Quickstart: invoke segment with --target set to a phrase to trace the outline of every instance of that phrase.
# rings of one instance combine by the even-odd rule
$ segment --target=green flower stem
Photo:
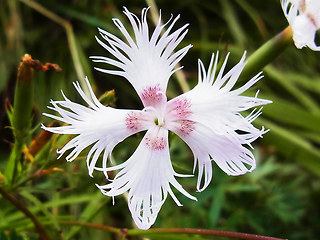
[[[257,72],[261,71],[264,67],[270,63],[286,49],[290,45],[293,43],[292,36],[292,30],[290,26],[289,26],[277,35],[268,41],[258,49],[247,59],[247,63],[241,74],[241,79],[246,80],[254,76]]]
[[[21,160],[22,150],[25,143],[26,145],[27,138],[29,135],[31,124],[32,102],[33,96],[33,69],[30,65],[26,64],[24,60],[28,60],[32,57],[26,54],[23,58],[23,60],[20,64],[18,70],[16,86],[15,90],[14,103],[11,123],[12,125],[14,137],[15,142],[5,171],[5,175],[8,182],[10,183],[14,182],[14,177],[18,175],[21,170]]]

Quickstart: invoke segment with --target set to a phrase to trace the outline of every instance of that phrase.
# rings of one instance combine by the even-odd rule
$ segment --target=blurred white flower
[[[159,211],[169,193],[178,206],[182,206],[171,189],[171,185],[191,200],[197,200],[183,189],[175,177],[187,177],[193,175],[182,175],[175,172],[172,166],[169,153],[168,130],[172,131],[185,141],[194,154],[194,170],[198,168],[197,190],[202,191],[207,187],[212,177],[212,160],[229,175],[239,175],[253,170],[256,166],[254,156],[246,146],[250,147],[252,142],[266,132],[263,128],[259,130],[251,124],[261,114],[254,110],[245,118],[239,112],[271,102],[255,97],[239,96],[263,76],[259,73],[240,88],[232,90],[245,64],[245,54],[233,68],[224,74],[228,55],[219,71],[217,71],[218,55],[213,55],[207,71],[199,59],[199,83],[191,90],[167,102],[166,90],[169,77],[176,71],[175,66],[187,52],[191,44],[173,53],[175,49],[187,33],[186,25],[172,32],[173,27],[179,16],[163,25],[160,19],[153,32],[149,33],[146,17],[148,9],[143,9],[141,20],[125,8],[124,12],[128,18],[134,30],[134,39],[130,36],[119,19],[112,19],[125,38],[126,42],[103,30],[98,29],[105,42],[96,39],[116,59],[96,56],[91,58],[96,62],[102,62],[116,67],[121,70],[96,69],[100,71],[125,77],[132,85],[138,94],[144,106],[143,110],[121,110],[103,106],[96,98],[86,78],[91,96],[86,96],[78,83],[74,83],[76,89],[89,106],[87,107],[71,101],[63,95],[64,101],[50,101],[53,107],[49,107],[61,115],[43,114],[68,124],[60,127],[41,127],[48,131],[61,134],[72,134],[77,135],[58,151],[60,157],[68,150],[73,149],[66,157],[67,161],[73,161],[83,149],[91,146],[86,160],[90,177],[96,171],[102,171],[110,182],[104,186],[97,185],[104,195],[115,197],[129,190],[128,205],[136,225],[142,229],[148,229],[155,221]],[[126,138],[140,131],[147,131],[133,155],[126,161],[116,166],[109,166],[108,160],[114,147]],[[107,172],[119,170],[113,180],[109,179]],[[167,31],[160,35],[166,25]],[[98,161],[101,154],[102,158]]]
[[[307,46],[311,49],[316,51],[320,51],[320,46],[315,41],[317,31],[320,29],[320,0],[281,0],[282,8],[287,19],[292,29],[293,35],[293,39],[295,43],[296,47],[300,49]]]

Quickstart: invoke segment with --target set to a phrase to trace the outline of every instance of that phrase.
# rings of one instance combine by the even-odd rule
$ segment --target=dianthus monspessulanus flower
[[[229,175],[240,175],[253,170],[256,166],[253,154],[247,147],[251,147],[251,143],[267,131],[253,127],[252,122],[260,115],[260,111],[253,110],[246,118],[239,113],[251,108],[269,103],[271,101],[240,95],[262,78],[261,72],[237,89],[232,90],[245,64],[245,54],[232,69],[225,73],[228,55],[221,68],[217,72],[218,54],[212,56],[208,70],[199,59],[198,84],[190,91],[168,101],[166,95],[167,84],[170,76],[176,71],[174,67],[188,51],[191,44],[177,51],[173,52],[187,33],[187,24],[172,32],[173,27],[179,16],[162,25],[160,19],[153,32],[149,32],[146,16],[149,9],[143,9],[141,19],[125,8],[124,12],[134,29],[134,38],[131,37],[119,19],[112,19],[124,36],[125,41],[99,28],[100,34],[105,41],[97,40],[114,58],[102,57],[92,57],[95,62],[103,62],[119,68],[119,70],[96,69],[103,72],[122,76],[130,82],[138,94],[144,106],[143,110],[122,110],[102,105],[95,96],[86,78],[91,96],[86,96],[78,83],[73,83],[76,89],[89,107],[72,102],[63,93],[64,101],[51,101],[52,107],[48,107],[61,115],[43,114],[49,117],[68,124],[60,127],[42,127],[49,132],[77,135],[58,151],[60,156],[68,150],[72,150],[66,157],[67,162],[74,160],[84,148],[91,146],[86,161],[90,177],[96,171],[102,171],[110,182],[104,186],[97,185],[103,194],[114,197],[128,191],[128,205],[136,225],[142,229],[148,229],[155,221],[161,207],[169,194],[178,205],[182,206],[171,189],[173,187],[192,200],[197,199],[183,189],[175,177],[189,177],[175,172],[172,166],[169,151],[168,132],[172,131],[187,143],[194,155],[194,165],[198,170],[197,191],[203,191],[212,179],[212,160]],[[116,166],[109,166],[108,160],[115,146],[126,138],[140,131],[146,131],[142,141],[129,159]],[[109,180],[107,172],[119,170],[114,178]],[[162,35],[165,26],[167,28]]]
[[[295,43],[296,47],[300,49],[307,46],[311,49],[316,51],[320,51],[320,45],[317,45],[315,41],[317,31],[320,29],[320,0],[281,0],[281,4],[285,15],[292,29],[293,35],[293,39]]]

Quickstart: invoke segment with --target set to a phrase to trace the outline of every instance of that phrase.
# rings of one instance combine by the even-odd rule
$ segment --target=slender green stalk
[[[87,96],[90,97],[90,95],[88,87],[85,81],[85,76],[82,65],[80,61],[80,57],[77,48],[77,46],[72,26],[70,23],[44,7],[38,3],[34,1],[28,0],[19,0],[31,8],[35,10],[53,21],[65,28],[67,36],[69,48],[70,50],[74,66],[78,79],[81,84],[81,86]]]
[[[87,85],[85,82],[85,75],[83,70],[82,65],[80,61],[80,57],[77,48],[77,44],[75,38],[75,37],[72,26],[70,23],[69,23],[64,26],[66,30],[66,31],[68,42],[69,47],[73,61],[76,73],[81,84],[82,88],[88,97],[90,98],[90,96],[91,96]]]
[[[13,111],[12,116],[12,126],[15,140],[13,148],[11,152],[7,166],[5,172],[5,176],[9,183],[14,182],[14,178],[18,175],[21,170],[21,159],[22,151],[24,144],[26,144],[30,129],[31,125],[31,121],[33,92],[33,68],[24,62],[24,59],[29,59],[30,55],[26,54],[23,59],[18,69],[17,79],[15,91]]]
[[[6,35],[8,43],[8,48],[10,49],[14,49],[15,55],[16,58],[20,58],[23,55],[24,51],[23,40],[24,30],[23,28],[21,19],[20,14],[18,2],[17,0],[11,0],[6,2],[8,2],[8,3],[10,18],[10,22],[12,29],[10,35],[8,32]]]
[[[248,79],[254,76],[257,72],[261,71],[264,67],[270,63],[286,49],[289,45],[293,43],[292,36],[292,30],[290,26],[268,41],[264,44],[257,50],[247,59],[247,63],[241,74],[241,79]]]

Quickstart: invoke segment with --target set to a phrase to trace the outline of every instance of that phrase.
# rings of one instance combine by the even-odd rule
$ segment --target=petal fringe
[[[268,131],[263,128],[260,130],[254,127],[252,123],[262,112],[254,110],[247,117],[243,117],[239,112],[258,106],[270,103],[272,101],[257,98],[257,95],[253,97],[239,96],[262,77],[260,73],[251,79],[240,88],[232,90],[240,75],[245,65],[245,52],[239,63],[226,73],[224,73],[227,64],[228,54],[221,67],[220,72],[216,73],[218,61],[218,54],[212,56],[207,72],[203,64],[199,59],[199,82],[193,89],[175,98],[168,102],[167,113],[171,122],[168,125],[168,129],[174,132],[184,140],[191,149],[194,155],[195,167],[198,166],[198,173],[197,190],[202,191],[207,187],[211,180],[212,176],[211,160],[215,161],[218,166],[229,175],[238,175],[250,172],[255,168],[255,160],[253,154],[244,146],[246,145],[252,148],[251,143]]]
[[[172,28],[180,16],[178,16],[172,20],[172,17],[166,24],[161,24],[161,16],[153,32],[149,34],[149,28],[146,16],[149,8],[143,8],[140,20],[135,14],[128,11],[125,7],[124,12],[131,24],[134,32],[134,38],[131,37],[121,21],[118,19],[113,19],[115,24],[124,36],[125,41],[122,40],[108,32],[99,28],[100,36],[106,41],[102,41],[96,37],[98,43],[116,58],[114,59],[108,57],[92,56],[93,61],[105,63],[119,68],[119,70],[111,70],[99,68],[95,69],[106,73],[123,76],[130,82],[140,96],[143,89],[150,87],[159,86],[160,90],[165,93],[168,81],[174,70],[175,65],[182,59],[191,47],[191,44],[172,54],[175,49],[187,33],[187,24],[172,32]],[[162,36],[160,34],[167,25],[167,29]]]
[[[155,221],[160,209],[169,193],[177,204],[181,207],[181,204],[172,192],[170,185],[171,185],[187,197],[193,200],[197,199],[185,191],[174,177],[180,174],[176,174],[171,164],[168,143],[168,130],[156,126],[149,129],[138,147],[132,156],[124,163],[114,167],[106,169],[107,171],[120,169],[120,170],[111,182],[103,186],[96,185],[105,195],[114,197],[123,193],[129,190],[128,199],[128,205],[136,225],[141,229],[148,229]]]
[[[59,158],[68,150],[73,149],[66,157],[66,161],[72,161],[86,148],[92,145],[86,158],[89,175],[93,178],[93,170],[106,169],[107,160],[108,156],[116,145],[129,136],[137,132],[142,131],[147,129],[149,125],[144,120],[144,112],[135,110],[121,110],[108,107],[102,105],[95,96],[87,79],[86,80],[91,95],[92,101],[85,95],[78,82],[73,84],[83,99],[89,106],[89,107],[70,101],[67,97],[63,95],[65,101],[51,101],[52,107],[48,107],[61,115],[59,116],[44,113],[44,115],[56,120],[61,121],[69,125],[57,127],[47,127],[42,124],[42,128],[53,133],[77,135],[58,151]],[[100,156],[103,152],[102,166],[97,168],[96,164]],[[104,172],[107,178],[107,171]]]

